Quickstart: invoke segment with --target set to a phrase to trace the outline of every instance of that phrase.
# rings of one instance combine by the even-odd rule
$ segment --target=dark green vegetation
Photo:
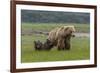
[[[72,42],[71,49],[70,51],[58,51],[56,47],[52,48],[52,50],[50,51],[35,51],[34,49],[34,45],[33,41],[35,40],[39,40],[43,42],[46,40],[47,36],[48,35],[37,33],[39,32],[33,32],[36,31],[48,32],[56,27],[71,25],[74,25],[77,31],[75,32],[82,33],[84,32],[87,33],[89,32],[89,25],[87,24],[58,24],[54,23],[56,24],[53,23],[49,24],[51,23],[46,24],[48,23],[33,23],[35,24],[29,23],[22,23],[22,35],[21,40],[22,44],[21,45],[21,61],[26,63],[27,62],[40,62],[55,61],[61,61],[76,60],[85,60],[90,58],[90,44],[89,46],[90,42],[89,39],[91,38],[87,37],[75,37],[71,39],[71,44]]]
[[[56,11],[46,11],[32,10],[22,10],[21,13],[22,16],[21,17],[22,22],[34,23],[32,22],[37,23],[79,23],[84,24],[82,23],[87,24],[91,23],[90,22],[90,14],[88,13],[84,13],[80,12],[82,13],[78,12],[62,12],[58,11],[60,12]]]

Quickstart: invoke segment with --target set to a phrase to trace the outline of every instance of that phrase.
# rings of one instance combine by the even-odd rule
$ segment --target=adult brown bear
[[[69,51],[70,47],[70,40],[73,35],[74,37],[73,32],[75,32],[75,30],[74,26],[63,26],[61,27],[58,28],[58,27],[49,32],[48,38],[56,47],[57,45],[58,50],[67,50],[68,49]]]

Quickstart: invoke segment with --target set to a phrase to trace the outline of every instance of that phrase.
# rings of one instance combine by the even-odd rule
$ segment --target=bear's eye
[[[69,32],[72,33],[72,31]]]

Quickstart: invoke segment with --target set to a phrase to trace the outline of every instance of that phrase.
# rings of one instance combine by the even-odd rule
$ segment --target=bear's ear
[[[74,27],[73,29],[74,33],[76,31]]]
[[[67,27],[63,30],[67,31],[69,28],[70,27]]]
[[[71,28],[72,33],[73,32],[75,32],[75,27],[73,25]]]
[[[67,30],[71,33],[75,32],[75,30],[74,26],[68,26],[70,27],[66,28],[66,32]]]
[[[61,29],[64,29],[64,26],[61,26]]]

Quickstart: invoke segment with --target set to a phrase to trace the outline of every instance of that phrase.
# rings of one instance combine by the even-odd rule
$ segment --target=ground
[[[63,24],[49,23],[50,24],[43,23],[39,24],[41,23],[32,24],[34,23],[22,23],[22,29],[21,44],[22,42],[21,47],[21,62],[25,62],[23,63],[30,62],[40,62],[55,61],[60,61],[75,60],[85,60],[90,58],[90,44],[89,29],[89,24],[65,24],[61,25]],[[71,46],[71,50],[69,51],[58,51],[56,47],[52,48],[52,50],[50,51],[35,51],[34,49],[34,45],[33,41],[35,40],[39,40],[43,42],[44,42],[47,37],[48,32],[54,28],[57,27],[64,26],[66,25],[74,25],[76,29],[76,37],[72,38],[71,41],[72,45]]]

